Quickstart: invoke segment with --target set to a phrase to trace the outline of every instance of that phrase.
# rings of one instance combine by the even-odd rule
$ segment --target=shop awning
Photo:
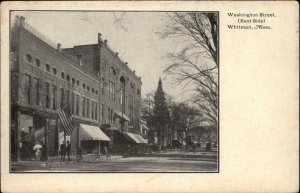
[[[133,143],[141,143],[141,142],[136,135],[135,137],[135,134],[126,132],[125,132],[123,134],[127,140]]]
[[[125,119],[126,121],[130,121],[130,120],[125,114],[125,113],[114,111],[116,112],[114,112],[116,117]]]
[[[110,141],[110,138],[98,127],[89,125],[81,124],[80,125],[80,139],[83,140],[97,140],[106,141]]]
[[[142,143],[147,143],[147,142],[142,136],[138,134],[134,134],[141,144]]]

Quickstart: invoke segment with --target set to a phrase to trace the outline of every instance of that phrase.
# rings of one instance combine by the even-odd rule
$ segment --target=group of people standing
[[[64,141],[60,146],[60,151],[61,161],[65,161],[65,157],[67,154],[68,160],[69,161],[71,161],[70,155],[71,151],[71,145],[69,141],[67,141],[67,145],[65,141]]]

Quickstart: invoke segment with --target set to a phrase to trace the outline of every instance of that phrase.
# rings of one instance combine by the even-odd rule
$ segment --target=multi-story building
[[[140,126],[141,79],[118,57],[118,53],[114,53],[109,47],[106,40],[102,40],[100,33],[97,44],[76,46],[72,48],[62,49],[61,44],[53,45],[43,36],[26,23],[25,18],[17,16],[11,29],[10,42],[11,100],[11,151],[13,159],[30,157],[33,145],[41,141],[45,144],[48,154],[57,154],[59,147],[63,140],[70,140],[72,145],[72,151],[76,151],[80,144],[92,149],[98,145],[106,146],[109,139],[113,146],[113,135],[110,136],[111,140],[104,134],[100,128],[105,128],[107,134],[114,133],[109,130],[115,130],[119,132],[131,132],[138,133]],[[65,110],[68,119],[72,120],[74,131],[69,137],[65,132],[64,121],[58,115],[61,110]],[[96,139],[98,142],[92,141]]]

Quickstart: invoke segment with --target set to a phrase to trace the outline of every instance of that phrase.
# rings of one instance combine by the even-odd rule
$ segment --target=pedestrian
[[[37,143],[39,144],[36,144],[33,148],[33,149],[35,152],[35,156],[36,160],[41,160],[41,148],[42,148],[41,144]]]
[[[71,149],[71,145],[69,141],[67,141],[66,152],[68,157],[68,161],[71,161],[70,155]]]
[[[109,157],[110,158],[109,152],[107,146],[105,146],[104,149],[106,157],[106,161]]]
[[[194,142],[192,148],[193,146],[193,151],[195,154],[196,150],[196,144]]]
[[[46,159],[46,148],[44,143],[42,142],[44,141],[40,141],[41,149],[41,161],[45,161]]]
[[[129,157],[131,153],[131,146],[129,145],[128,144],[127,155],[126,157]]]
[[[81,162],[82,160],[82,148],[80,147],[78,147],[77,156],[77,162]]]
[[[66,151],[66,145],[64,140],[63,142],[60,146],[60,149],[61,161],[65,161]]]

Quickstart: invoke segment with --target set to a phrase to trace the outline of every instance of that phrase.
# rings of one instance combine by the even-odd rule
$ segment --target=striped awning
[[[80,125],[80,140],[97,140],[106,141],[110,141],[110,138],[98,127],[89,125],[81,124]]]

